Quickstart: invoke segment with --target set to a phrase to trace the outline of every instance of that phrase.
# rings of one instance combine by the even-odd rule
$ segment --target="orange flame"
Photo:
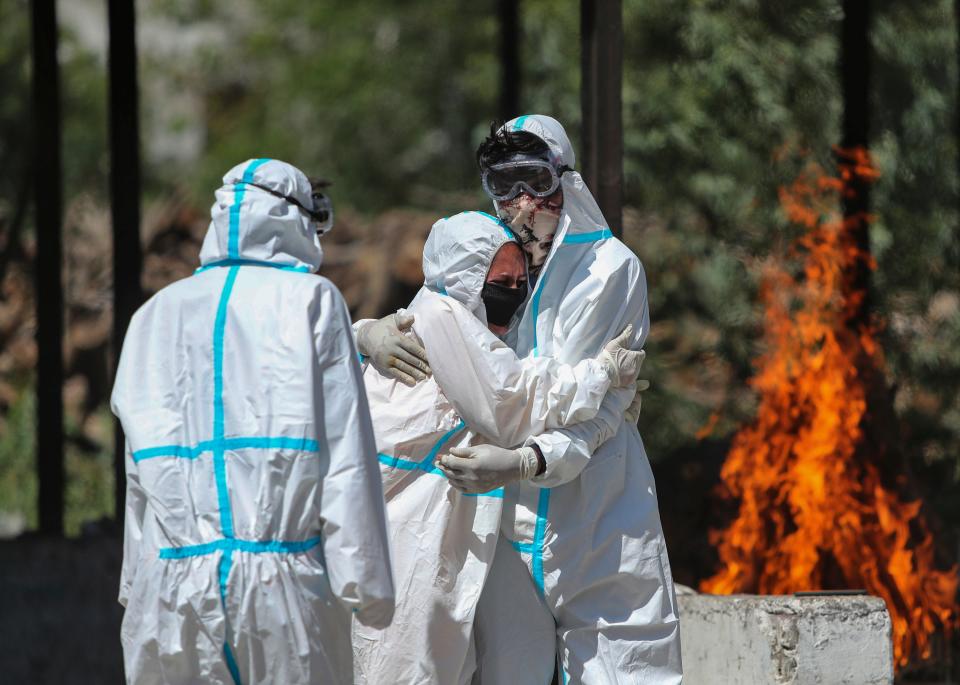
[[[738,516],[726,530],[711,530],[710,541],[718,550],[722,569],[700,584],[702,591],[719,594],[742,592],[780,594],[819,589],[864,588],[886,601],[892,620],[895,662],[899,669],[913,657],[929,658],[932,633],[952,631],[957,621],[957,572],[936,570],[934,541],[919,501],[907,501],[884,485],[876,463],[864,452],[864,418],[868,411],[866,373],[883,369],[882,353],[869,326],[853,323],[865,294],[856,288],[854,275],[864,262],[873,269],[872,259],[857,247],[854,231],[872,216],[843,217],[837,212],[838,198],[855,195],[857,184],[871,182],[879,176],[866,150],[837,150],[841,160],[838,177],[827,176],[817,164],[809,164],[793,184],[780,190],[780,203],[790,221],[807,230],[793,245],[788,255],[801,267],[795,276],[783,265],[768,266],[762,281],[761,296],[765,311],[765,353],[759,357],[751,383],[760,396],[757,419],[736,434],[721,473],[723,496],[740,501]]]

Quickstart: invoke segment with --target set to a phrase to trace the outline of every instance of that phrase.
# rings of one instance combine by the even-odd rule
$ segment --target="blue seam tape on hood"
[[[477,210],[472,210],[467,213],[476,213],[488,218],[496,223],[500,227],[503,229],[509,239],[519,242],[519,239],[506,222],[499,218],[486,212]]]
[[[254,174],[258,168],[270,160],[262,158],[252,160],[245,169],[241,182],[235,183],[233,187],[234,191],[234,204],[230,207],[228,245],[228,256],[232,259],[239,259],[240,212],[246,189],[245,184],[253,181]]]

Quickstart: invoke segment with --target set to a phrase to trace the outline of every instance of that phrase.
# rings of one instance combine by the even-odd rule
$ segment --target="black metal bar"
[[[142,302],[141,276],[142,262],[140,235],[140,172],[135,0],[108,0],[109,47],[109,106],[111,173],[110,180],[113,245],[113,280],[114,314],[112,340],[113,371],[117,366],[124,336],[132,316]],[[122,520],[125,488],[124,453],[124,436],[118,420],[115,424],[115,517]]]
[[[869,28],[871,12],[871,0],[844,0],[840,47],[840,72],[843,106],[842,138],[841,147],[845,149],[869,148],[870,119],[871,49],[869,37]],[[851,188],[855,194],[842,198],[844,218],[854,223],[853,235],[858,248],[865,257],[858,265],[853,284],[855,290],[865,294],[852,324],[867,324],[869,315],[871,271],[866,257],[870,254],[869,233],[869,224],[865,217],[870,207],[869,184],[854,179]]]
[[[954,128],[955,160],[957,176],[960,180],[960,0],[954,0],[954,28],[956,45],[955,52],[955,65],[957,77],[955,96]],[[960,263],[960,226],[956,226],[950,245],[950,253],[947,257],[949,263]]]
[[[64,459],[62,386],[63,382],[63,345],[62,226],[61,108],[60,104],[56,0],[32,0],[32,23],[33,158],[36,247],[35,282],[37,325],[36,336],[38,357],[36,378],[37,420],[36,458],[38,481],[38,515],[40,532],[51,535],[62,535],[64,519]]]
[[[499,30],[500,93],[499,98],[499,117],[506,121],[520,114],[520,93],[521,83],[520,52],[521,30],[519,16],[520,0],[498,0],[497,7]]]
[[[622,107],[622,61],[623,45],[621,0],[581,0],[581,83],[583,148],[583,173],[588,186],[594,194],[609,226],[618,237],[622,234],[623,160]]]

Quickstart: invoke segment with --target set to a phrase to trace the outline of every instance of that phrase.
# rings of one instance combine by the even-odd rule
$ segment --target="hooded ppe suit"
[[[469,212],[436,222],[423,250],[425,284],[407,310],[415,316],[414,328],[427,350],[434,376],[411,388],[368,367],[363,372],[375,428],[386,501],[398,600],[394,622],[385,631],[354,625],[356,683],[468,683],[474,668],[472,631],[476,604],[496,548],[503,492],[498,490],[478,496],[465,495],[451,487],[433,463],[440,450],[484,441],[512,447],[547,428],[571,424],[594,417],[611,382],[600,363],[591,358],[567,367],[546,356],[519,361],[513,351],[487,329],[481,291],[495,253],[514,238],[501,222],[483,213]]]
[[[623,413],[633,400],[633,389],[611,389],[594,420],[534,437],[548,464],[545,473],[530,480],[505,487],[501,541],[477,611],[478,683],[548,684],[558,653],[561,682],[606,685],[613,683],[673,684],[681,681],[679,621],[673,583],[659,516],[654,479],[636,426],[622,422]],[[649,326],[645,276],[638,258],[612,235],[592,195],[576,170],[562,174],[563,208],[550,252],[513,336],[518,354],[573,364],[597,354],[606,341],[632,323],[636,350],[643,345]],[[530,115],[508,122],[507,127],[532,133],[547,143],[553,165],[574,167],[574,151],[560,123],[547,116]]]
[[[128,438],[124,557],[119,599],[126,607],[121,633],[128,683],[348,683],[352,676],[351,609],[359,621],[378,627],[390,623],[394,603],[382,491],[374,438],[347,309],[336,287],[315,273],[323,258],[314,224],[294,205],[250,184],[260,184],[309,206],[312,189],[303,173],[280,161],[256,159],[231,169],[217,194],[197,273],[160,291],[133,316],[125,341],[111,403]]]

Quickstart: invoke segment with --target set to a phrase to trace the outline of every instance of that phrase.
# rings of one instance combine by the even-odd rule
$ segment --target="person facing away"
[[[372,427],[348,313],[339,291],[316,273],[323,257],[319,237],[332,224],[332,208],[299,170],[278,160],[254,159],[230,169],[217,193],[196,273],[161,290],[136,312],[126,335],[111,404],[125,431],[127,484],[123,564],[119,600],[126,607],[121,632],[127,681],[139,685],[158,683],[348,683],[352,678],[351,611],[360,623],[381,628],[389,624],[395,607],[382,490]]]
[[[475,631],[478,664],[477,683],[549,683],[556,661],[560,682],[605,685],[613,683],[677,684],[682,680],[679,617],[668,556],[659,518],[655,483],[636,424],[634,391],[614,388],[607,393],[595,418],[530,437],[519,450],[495,444],[475,444],[444,449],[438,464],[453,487],[473,495],[503,488],[503,510],[497,551],[476,610]],[[572,365],[597,354],[609,338],[631,324],[633,349],[642,348],[649,326],[645,275],[639,259],[612,234],[582,177],[575,170],[574,151],[561,124],[548,116],[527,115],[493,128],[477,153],[484,190],[493,199],[497,214],[518,234],[531,261],[532,296],[506,337],[520,357],[549,358]],[[528,478],[516,468],[532,446],[544,456],[545,468]]]
[[[480,212],[467,212],[436,222],[423,249],[424,285],[402,316],[414,316],[413,331],[425,348],[434,376],[412,386],[365,363],[364,374],[376,435],[387,506],[395,582],[402,591],[391,627],[380,630],[354,625],[356,683],[367,685],[386,683],[469,683],[474,671],[473,622],[476,605],[496,549],[503,492],[465,495],[451,488],[433,460],[443,447],[493,441],[511,448],[548,428],[575,424],[594,416],[609,388],[633,386],[643,355],[622,347],[630,332],[611,341],[598,356],[570,366],[546,357],[521,359],[499,338],[528,294],[526,261],[515,235],[500,220]],[[532,448],[518,465],[522,477],[530,477],[546,466]],[[360,321],[354,325],[362,331],[371,323]]]

